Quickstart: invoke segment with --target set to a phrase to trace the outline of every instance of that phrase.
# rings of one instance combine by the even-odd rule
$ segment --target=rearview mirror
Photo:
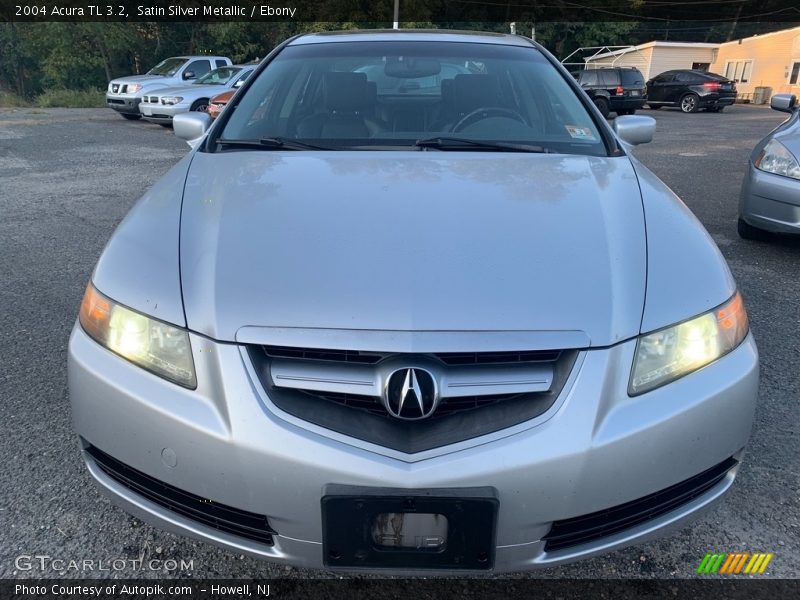
[[[648,143],[653,139],[656,127],[656,122],[654,118],[647,116],[626,115],[617,117],[612,126],[618,137],[624,142],[632,145],[636,145]]]
[[[776,94],[771,97],[770,104],[771,108],[778,111],[791,113],[797,105],[796,96],[792,94]]]
[[[175,135],[180,138],[185,140],[191,144],[192,141],[199,140],[207,131],[212,123],[212,119],[208,114],[199,112],[189,112],[176,115],[173,119],[173,126]]]
[[[186,71],[183,75],[183,79],[186,80],[192,79],[195,78],[195,73],[192,71]]]
[[[399,78],[419,78],[432,76],[440,73],[441,69],[441,65],[438,60],[421,58],[407,57],[388,58],[384,70],[385,76]]]

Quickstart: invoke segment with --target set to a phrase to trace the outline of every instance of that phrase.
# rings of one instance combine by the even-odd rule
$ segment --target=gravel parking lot
[[[127,122],[107,109],[0,110],[0,329],[2,418],[0,422],[0,481],[0,577],[60,576],[58,570],[19,567],[17,556],[44,555],[68,561],[125,559],[129,566],[111,572],[114,576],[269,577],[317,577],[331,574],[279,567],[154,529],[116,509],[95,490],[79,458],[66,391],[66,345],[86,283],[107,238],[138,197],[189,149],[167,129],[141,122]],[[691,577],[705,552],[775,552],[768,574],[774,577],[800,577],[800,256],[800,240],[779,237],[768,243],[744,242],[736,234],[737,193],[752,145],[783,119],[780,114],[763,107],[737,105],[721,113],[683,114],[675,110],[643,111],[659,121],[655,142],[636,150],[639,158],[679,194],[711,233],[728,261],[744,295],[763,361],[760,403],[747,458],[725,503],[696,524],[669,538],[569,566],[533,573],[541,577]],[[192,569],[136,572],[129,561],[143,557],[192,561]],[[66,576],[109,576],[110,572],[68,570]]]

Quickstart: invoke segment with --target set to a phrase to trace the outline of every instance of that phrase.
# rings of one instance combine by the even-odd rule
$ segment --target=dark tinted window
[[[587,85],[598,85],[598,76],[597,71],[589,70],[581,73],[580,78],[580,83]]]
[[[631,69],[629,70],[622,70],[621,73],[622,84],[625,86],[644,86],[644,79],[642,74],[637,70]]]
[[[220,68],[227,66],[228,63],[224,60],[220,59],[217,59],[216,61],[216,65],[219,69]]]
[[[696,74],[688,72],[678,72],[675,77],[676,81],[683,83],[695,83],[700,81],[704,78]]]
[[[211,65],[209,60],[197,60],[190,63],[187,67],[183,74],[190,72],[194,74],[194,77],[199,77],[208,73],[211,69]]]
[[[605,86],[616,86],[620,84],[619,73],[613,69],[608,71],[600,71],[600,82]]]

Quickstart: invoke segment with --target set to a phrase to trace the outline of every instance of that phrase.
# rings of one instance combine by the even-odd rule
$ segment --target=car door
[[[683,95],[691,91],[690,87],[702,84],[702,78],[695,73],[687,72],[680,72],[676,74],[675,98],[673,102],[678,102]]]
[[[666,97],[667,85],[674,77],[671,73],[667,72],[657,76],[650,81],[647,87],[648,102],[658,103],[666,101]]]

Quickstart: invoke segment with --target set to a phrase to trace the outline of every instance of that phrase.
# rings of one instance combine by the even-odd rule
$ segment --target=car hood
[[[646,245],[641,195],[630,159],[564,155],[455,152],[349,152],[232,151],[223,153],[196,153],[186,179],[180,235],[181,280],[188,327],[219,340],[250,339],[276,328],[299,328],[318,331],[447,332],[580,332],[571,345],[604,346],[639,334],[646,282]]]
[[[194,84],[174,86],[158,89],[158,96],[169,95],[173,95],[194,96],[198,97],[205,96],[210,96],[216,94],[218,90],[224,90],[226,86],[216,85]]]
[[[144,84],[159,81],[169,81],[170,78],[154,75],[134,75],[113,79],[110,83],[117,84],[124,84],[139,83]]]

